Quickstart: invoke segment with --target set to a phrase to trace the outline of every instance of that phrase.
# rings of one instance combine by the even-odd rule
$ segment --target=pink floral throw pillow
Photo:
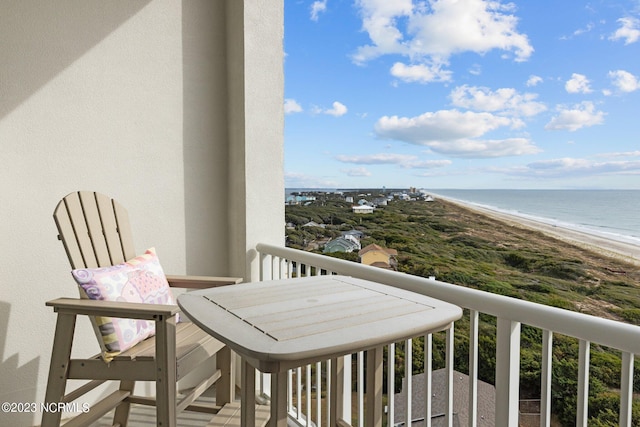
[[[72,276],[90,299],[97,300],[131,302],[158,304],[176,304],[154,248],[147,250],[144,254],[122,264],[101,268],[72,270]],[[101,317],[96,317],[96,321],[103,343],[103,358],[107,361],[141,341],[155,334],[155,323],[151,321],[132,319]]]

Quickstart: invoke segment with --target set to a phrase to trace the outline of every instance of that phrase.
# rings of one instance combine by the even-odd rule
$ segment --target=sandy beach
[[[586,230],[576,230],[558,225],[543,222],[532,219],[466,203],[440,196],[440,198],[449,202],[457,204],[466,208],[491,217],[513,226],[517,226],[536,230],[558,239],[590,250],[606,256],[612,257],[629,262],[636,265],[640,265],[640,246],[593,233],[593,235]]]

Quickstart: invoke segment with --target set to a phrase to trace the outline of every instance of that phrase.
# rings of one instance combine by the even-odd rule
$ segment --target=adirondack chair
[[[234,399],[234,389],[231,350],[190,322],[176,322],[177,305],[102,301],[88,299],[86,293],[80,288],[81,299],[61,298],[45,303],[57,312],[55,336],[45,399],[45,403],[72,402],[106,381],[113,380],[120,381],[119,388],[98,403],[92,405],[89,412],[80,414],[65,425],[70,426],[87,426],[115,408],[114,425],[127,426],[129,410],[132,403],[156,406],[157,426],[172,427],[176,426],[176,414],[184,409],[215,413]],[[119,203],[104,195],[92,192],[76,192],[66,196],[55,209],[54,218],[63,244],[73,269],[98,268],[122,263],[135,257],[127,212]],[[101,354],[85,359],[71,359],[71,349],[77,315],[88,315],[95,324],[97,315],[154,321],[156,335],[141,342],[106,362]],[[177,402],[176,382],[202,363],[213,363],[214,355],[217,359],[217,369],[213,375],[203,379]],[[239,278],[182,277],[167,276],[170,286],[201,288],[239,283]],[[132,395],[136,381],[154,381],[156,389],[156,399]],[[203,405],[193,402],[216,381],[216,404]],[[44,411],[42,421],[42,427],[59,426],[61,419],[61,411]],[[90,380],[79,388],[66,394],[67,380]]]

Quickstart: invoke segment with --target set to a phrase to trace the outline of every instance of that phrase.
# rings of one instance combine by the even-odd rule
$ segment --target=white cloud
[[[302,112],[303,110],[299,103],[293,99],[285,99],[284,106],[284,110],[285,114],[288,114]]]
[[[284,176],[285,180],[285,187],[290,188],[332,188],[338,186],[337,182],[328,178],[315,176],[297,172],[285,172]]]
[[[617,29],[615,33],[610,36],[610,40],[619,40],[623,39],[626,45],[636,42],[640,39],[640,19],[632,17],[625,17],[621,18],[616,21],[620,23],[621,27]]]
[[[588,159],[572,158],[561,158],[538,161],[522,166],[508,169],[496,170],[497,171],[513,175],[541,178],[553,178],[569,176],[578,176],[612,174],[623,175],[640,173],[640,161],[609,161],[599,162]]]
[[[543,81],[542,77],[535,75],[531,75],[525,84],[529,87],[537,86],[538,84],[543,82]]]
[[[595,27],[596,26],[592,23],[589,23],[585,28],[581,28],[574,31],[573,35],[576,36],[578,36],[592,31]]]
[[[351,169],[343,170],[341,171],[351,177],[368,177],[372,175],[370,171],[363,167],[359,167],[361,168],[357,168]]]
[[[488,88],[463,85],[455,88],[451,93],[450,97],[454,106],[472,109],[477,111],[502,112],[509,114],[527,116],[533,116],[548,109],[544,104],[535,101],[539,95],[528,93],[521,94],[512,88],[501,88],[493,92]]]
[[[413,7],[412,0],[399,0],[395,1],[379,0],[358,0],[355,5],[360,8],[360,13],[362,17],[362,27],[368,34],[374,45],[363,46],[359,47],[353,58],[356,63],[363,63],[378,56],[386,54],[409,53],[408,49],[403,40],[403,35],[396,25],[397,18],[406,17],[412,14]]]
[[[342,116],[347,113],[348,109],[345,105],[337,101],[336,101],[332,103],[332,108],[324,111],[325,115],[326,114],[332,115],[336,117]]]
[[[488,132],[504,127],[519,127],[523,125],[519,119],[499,116],[486,112],[461,112],[457,110],[442,110],[435,112],[428,112],[416,117],[385,116],[379,119],[374,128],[377,135],[382,138],[392,139],[429,147],[432,151],[452,156],[472,158],[483,158],[532,154],[540,151],[532,142],[525,138],[512,138],[500,140],[486,140],[474,139],[481,137]]]
[[[504,4],[494,0],[436,0],[415,3],[410,0],[357,0],[356,4],[360,11],[363,30],[368,33],[372,44],[360,46],[352,56],[354,62],[362,64],[381,55],[394,54],[408,57],[413,64],[424,64],[426,68],[432,70],[448,65],[449,56],[465,52],[473,52],[483,54],[495,49],[514,53],[516,61],[526,61],[534,51],[527,36],[517,31],[518,18],[512,14],[514,7],[512,3]]]
[[[391,153],[378,153],[380,154],[360,155],[339,155],[335,156],[336,160],[345,163],[372,165],[397,165],[407,169],[431,169],[444,167],[452,164],[451,160],[431,160],[423,161],[419,160],[417,156]]]
[[[332,103],[332,108],[327,109],[323,109],[318,107],[313,107],[313,113],[318,114],[324,114],[331,115],[335,117],[339,117],[345,115],[348,110],[346,106],[340,102],[336,101]]]
[[[314,21],[318,21],[319,17],[319,14],[325,12],[326,10],[327,4],[327,0],[317,0],[319,1],[314,1],[310,8],[311,10],[311,14],[310,19]]]
[[[614,158],[621,157],[627,158],[632,157],[640,157],[640,150],[635,150],[637,151],[618,152],[608,153],[603,153],[597,156],[600,157]]]
[[[336,160],[346,163],[374,165],[385,164],[405,164],[417,160],[416,156],[390,153],[379,153],[381,154],[359,155],[339,155],[335,156]]]
[[[596,111],[594,104],[591,102],[586,101],[571,108],[559,107],[559,114],[553,117],[549,123],[545,126],[545,130],[562,130],[575,131],[581,128],[602,124],[604,120],[605,113],[601,111]]]
[[[428,112],[416,117],[382,116],[375,125],[375,130],[378,136],[385,138],[400,140],[420,145],[429,145],[429,142],[455,139],[479,137],[490,131],[513,124],[512,119],[494,115],[489,113],[463,112],[455,110],[442,110],[435,112]]]
[[[436,81],[441,82],[450,81],[452,72],[448,70],[443,70],[440,65],[433,65],[429,66],[424,64],[410,65],[406,65],[400,62],[396,62],[391,69],[391,75],[400,79],[406,82],[412,82],[427,83]]]
[[[469,68],[468,72],[473,75],[476,76],[478,76],[482,74],[482,67],[478,64],[474,64]]]
[[[590,82],[585,75],[580,74],[576,73],[573,73],[571,79],[565,83],[565,88],[568,93],[588,93],[592,92],[590,86]]]
[[[610,71],[608,75],[611,79],[613,84],[616,88],[622,92],[632,92],[640,89],[640,83],[637,77],[630,73],[626,71],[622,70],[618,70],[614,71]]]
[[[491,158],[515,156],[519,156],[539,153],[541,150],[537,147],[529,140],[525,138],[509,138],[505,139],[488,140],[468,139],[461,139],[449,141],[435,141],[427,145],[434,151],[441,154],[465,158]]]

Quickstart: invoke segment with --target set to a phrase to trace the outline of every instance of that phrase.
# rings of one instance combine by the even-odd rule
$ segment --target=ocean
[[[434,189],[428,191],[433,195],[451,199],[513,215],[525,217],[554,225],[599,235],[614,240],[640,245],[640,190],[468,190]]]

